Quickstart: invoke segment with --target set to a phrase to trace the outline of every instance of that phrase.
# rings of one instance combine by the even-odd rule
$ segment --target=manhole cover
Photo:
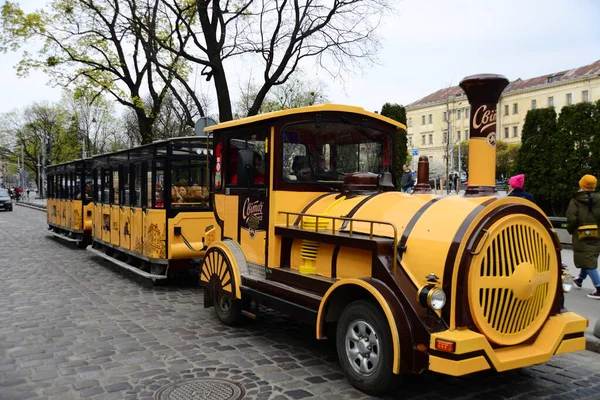
[[[238,400],[244,397],[245,391],[243,387],[237,383],[222,379],[216,378],[199,378],[170,384],[158,390],[156,394],[156,400]]]

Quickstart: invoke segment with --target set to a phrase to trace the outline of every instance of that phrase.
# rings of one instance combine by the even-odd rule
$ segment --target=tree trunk
[[[141,139],[141,145],[152,143],[153,139],[153,126],[155,118],[150,117],[146,116],[144,110],[137,108],[136,111],[140,131]]]
[[[221,60],[219,56],[214,57],[210,57],[213,64],[212,70],[214,75],[214,83],[216,91],[219,111],[219,121],[222,122],[233,120],[233,116],[231,102],[227,81]]]

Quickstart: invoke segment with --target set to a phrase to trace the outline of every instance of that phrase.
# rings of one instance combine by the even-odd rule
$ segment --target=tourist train
[[[427,157],[419,159],[418,182],[412,194],[398,192],[395,183],[397,138],[403,124],[360,108],[327,104],[285,110],[207,126],[206,137],[180,138],[60,165],[49,169],[48,222],[53,234],[65,237],[122,266],[154,280],[163,279],[182,269],[197,266],[205,307],[213,307],[220,322],[231,326],[257,316],[261,306],[275,309],[313,326],[316,338],[334,340],[345,377],[357,388],[372,395],[391,390],[400,384],[404,375],[431,371],[456,376],[487,370],[505,371],[548,361],[553,355],[585,349],[586,319],[564,309],[564,294],[573,285],[562,266],[558,236],[542,210],[525,199],[498,196],[495,190],[495,112],[497,100],[508,81],[499,75],[465,77],[461,84],[471,104],[470,179],[465,195],[437,196],[429,186]]]

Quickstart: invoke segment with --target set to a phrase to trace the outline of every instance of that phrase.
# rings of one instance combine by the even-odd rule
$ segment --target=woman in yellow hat
[[[595,292],[588,294],[588,298],[600,299],[600,277],[597,270],[598,262],[598,257],[600,253],[600,193],[595,191],[597,180],[593,175],[584,175],[579,182],[580,190],[574,195],[569,204],[566,215],[567,217],[567,230],[572,236],[572,245],[573,249],[575,266],[580,269],[579,275],[574,281],[577,287],[581,289],[583,280],[589,275],[596,289]]]

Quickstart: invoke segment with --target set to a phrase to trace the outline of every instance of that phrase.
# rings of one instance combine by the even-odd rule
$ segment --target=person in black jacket
[[[523,173],[518,175],[514,176],[509,179],[509,184],[510,190],[508,196],[524,198],[533,202],[535,202],[534,197],[529,193],[523,190],[525,176]]]
[[[403,166],[403,171],[404,171],[401,177],[401,191],[404,192],[409,192],[411,187],[413,186],[413,179],[411,170],[405,165]]]

